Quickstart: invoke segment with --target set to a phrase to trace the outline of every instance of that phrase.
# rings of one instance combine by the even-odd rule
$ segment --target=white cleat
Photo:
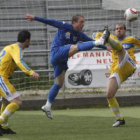
[[[51,110],[50,109],[46,109],[45,105],[41,107],[42,111],[45,112],[48,118],[53,119],[53,117],[51,113]]]
[[[116,127],[123,125],[125,125],[125,120],[124,119],[122,120],[116,120],[114,124],[111,126]]]

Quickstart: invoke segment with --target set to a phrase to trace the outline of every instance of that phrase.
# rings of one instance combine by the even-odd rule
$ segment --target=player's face
[[[115,31],[115,35],[120,39],[124,37],[126,33],[126,30],[125,30],[123,25],[121,24],[117,24],[119,25],[116,25]]]
[[[81,31],[83,29],[84,25],[84,21],[85,21],[83,17],[80,17],[77,22],[74,22],[73,25],[75,30],[77,31]]]

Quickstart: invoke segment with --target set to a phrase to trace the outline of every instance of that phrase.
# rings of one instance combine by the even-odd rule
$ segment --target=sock
[[[5,110],[6,106],[4,106],[3,102],[1,105],[1,115],[4,110]]]
[[[9,129],[8,119],[8,117],[2,124],[2,128],[4,128],[6,125]],[[1,109],[1,114],[2,114],[6,107],[2,102]]]
[[[62,87],[60,85],[54,84],[51,88],[48,94],[47,102],[48,101],[50,103],[52,103],[57,95],[59,91],[59,89]]]
[[[85,42],[77,44],[78,50],[80,51],[84,51],[91,50],[95,45],[95,41],[87,41],[89,42]]]
[[[116,120],[123,120],[123,117],[120,113],[119,109],[119,105],[115,97],[111,99],[109,99],[107,100],[110,108],[112,110],[116,117]]]
[[[17,103],[13,102],[11,102],[11,103],[7,105],[5,109],[2,113],[0,117],[0,125],[7,119],[18,109],[19,109],[19,105]]]
[[[8,122],[7,124],[5,123],[1,125],[3,129],[9,129],[10,128]]]
[[[121,51],[123,47],[119,41],[117,40],[115,40],[111,38],[109,38],[108,41],[112,48],[118,51]]]
[[[52,102],[51,104],[48,100],[45,105],[46,109],[50,110],[51,108]]]

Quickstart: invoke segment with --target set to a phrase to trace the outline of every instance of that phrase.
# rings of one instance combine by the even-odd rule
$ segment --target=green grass
[[[111,111],[107,108],[103,108],[81,109],[77,109],[57,110],[53,110],[52,112],[54,116],[54,120],[51,120],[47,118],[43,112],[39,111],[19,111],[14,114],[10,119],[9,122],[11,126],[11,128],[17,132],[19,134],[13,135],[5,135],[1,137],[0,136],[0,140],[139,140],[140,138],[140,107],[124,107],[126,108],[121,108],[121,111],[125,117],[126,122],[125,126],[115,128],[111,126],[114,121],[114,117]]]

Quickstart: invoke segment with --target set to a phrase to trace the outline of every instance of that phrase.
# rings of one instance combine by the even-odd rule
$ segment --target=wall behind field
[[[137,8],[135,9],[140,10],[140,1],[138,0],[116,0],[118,1],[114,0],[102,0],[102,5],[104,9],[113,10],[123,10],[133,6],[133,8]]]

